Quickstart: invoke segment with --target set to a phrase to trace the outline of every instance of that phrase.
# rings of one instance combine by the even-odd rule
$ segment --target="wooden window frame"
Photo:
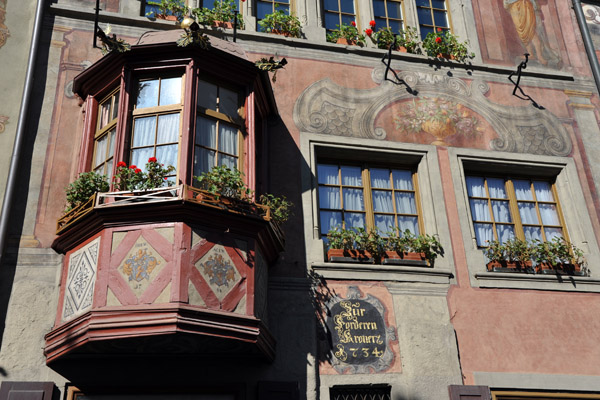
[[[321,211],[341,212],[342,216],[342,228],[346,228],[344,213],[364,213],[365,229],[369,230],[375,228],[375,214],[392,215],[394,219],[394,230],[399,233],[397,220],[398,216],[415,216],[414,214],[406,214],[398,213],[396,209],[396,202],[392,200],[394,210],[393,214],[380,212],[375,212],[372,198],[374,190],[390,191],[394,194],[398,192],[410,192],[414,193],[415,204],[417,212],[416,217],[418,222],[419,234],[424,232],[423,212],[421,206],[420,193],[418,185],[418,178],[416,170],[403,165],[396,166],[373,163],[351,163],[338,160],[324,159],[319,159],[317,163],[317,170],[320,165],[334,165],[338,167],[338,178],[339,184],[322,184],[317,182],[317,206],[319,218],[319,227],[322,226],[320,218]],[[391,170],[399,170],[410,171],[412,175],[413,190],[389,189],[377,188],[373,189],[371,185],[370,171],[374,169],[388,169],[391,175]],[[320,187],[335,187],[340,189],[340,209],[329,209],[320,207],[319,190]],[[362,189],[363,193],[363,210],[348,210],[344,209],[343,198],[343,188]],[[361,168],[361,177],[363,185],[359,186],[343,185],[341,175],[341,166],[356,167]],[[327,236],[319,230],[320,238],[323,239]],[[393,195],[392,199],[396,199]]]
[[[338,10],[329,10],[325,8],[325,1],[322,1],[321,4],[323,15],[323,25],[328,34],[332,29],[327,28],[326,23],[326,19],[325,17],[327,13],[333,14],[337,14],[338,18],[338,25],[341,26],[342,24],[342,15],[348,15],[354,17],[354,20],[360,33],[360,25],[357,5],[355,0],[352,1],[354,10],[352,14],[346,12],[342,12],[341,7],[341,0],[336,0],[338,3]]]
[[[192,165],[190,169],[193,174],[194,170],[193,164],[197,147],[207,149],[215,152],[215,163],[214,167],[219,165],[219,154],[223,154],[237,159],[236,168],[240,171],[244,171],[244,147],[246,135],[245,126],[246,128],[246,107],[242,105],[244,97],[241,90],[211,77],[200,75],[195,78],[194,85],[197,89],[200,80],[210,83],[217,86],[217,91],[220,92],[220,88],[224,88],[238,94],[238,115],[232,117],[219,111],[205,108],[198,104],[198,98],[201,94],[196,92],[194,126],[190,139],[192,148],[191,155],[191,159]],[[201,117],[211,120],[216,121],[216,133],[215,142],[216,148],[212,148],[196,144],[196,139],[197,119]],[[237,144],[238,154],[235,155],[219,150],[219,126],[222,122],[228,124],[237,128]],[[217,107],[221,96],[217,93]]]
[[[170,145],[177,144],[178,151],[177,154],[177,159],[174,166],[176,169],[176,174],[171,176],[178,180],[180,175],[179,171],[180,159],[182,155],[182,130],[184,117],[186,92],[186,75],[184,72],[178,73],[176,72],[166,71],[155,74],[142,74],[136,77],[133,81],[136,86],[134,90],[135,95],[131,100],[131,104],[132,110],[130,118],[130,128],[128,134],[128,145],[126,149],[127,159],[132,163],[132,158],[133,150],[140,148],[153,148],[153,152],[152,156],[156,157],[157,148],[164,145]],[[163,105],[159,105],[151,107],[137,108],[135,104],[135,97],[138,93],[137,85],[144,80],[159,80],[159,85],[158,92],[160,97],[160,88],[163,79],[175,78],[173,77],[181,77],[181,85],[180,102],[175,104]],[[134,139],[135,123],[136,119],[150,117],[153,116],[157,117],[155,136],[154,144],[135,147],[133,145]],[[177,142],[163,143],[157,145],[156,140],[158,129],[158,117],[162,115],[176,114],[179,113],[179,125],[178,129]]]
[[[453,32],[452,21],[450,9],[449,0],[444,0],[445,4],[445,9],[434,8],[430,0],[429,0],[429,7],[422,6],[418,6],[415,1],[416,18],[417,26],[420,35],[422,40],[426,38],[421,34],[421,26],[432,28],[434,32],[438,32],[438,28],[444,31],[448,31]],[[434,10],[445,11],[447,17],[448,25],[447,27],[438,26],[435,22]],[[418,10],[421,9],[429,9],[431,13],[432,24],[424,24],[420,22]]]
[[[114,164],[116,143],[118,140],[117,124],[119,117],[119,109],[118,107],[121,103],[121,95],[120,86],[114,89],[97,104],[95,131],[93,141],[93,147],[90,170],[95,171],[103,175],[112,176],[114,169]],[[95,164],[98,148],[98,143],[101,138],[108,137],[107,150],[111,149],[110,132],[114,129],[115,131],[113,141],[113,152],[105,155],[103,162],[98,165],[93,165]],[[101,113],[102,107],[107,101],[111,101],[111,114],[113,114],[115,109],[115,100],[117,103],[117,111],[115,117],[108,121],[105,126],[101,127],[100,126],[102,118]],[[106,164],[112,159],[113,161],[113,165],[110,171],[106,170]],[[102,172],[98,172],[99,167],[102,167]]]
[[[483,178],[486,193],[486,197],[467,196],[472,224],[481,223],[491,224],[494,236],[494,240],[498,240],[496,225],[512,225],[515,237],[522,240],[526,240],[524,230],[524,226],[535,226],[540,228],[542,239],[546,242],[546,237],[545,228],[560,228],[565,239],[569,241],[569,238],[564,217],[560,203],[554,180],[550,180],[541,178],[518,176],[506,176],[490,174],[467,173],[464,178],[473,177]],[[496,200],[508,201],[512,222],[508,223],[495,221],[491,202]],[[477,221],[473,219],[473,214],[470,204],[470,199],[483,200],[487,200],[489,214],[492,221]],[[544,225],[540,213],[538,204],[555,204],[560,225]],[[519,202],[534,203],[538,220],[538,224],[522,224],[521,217],[518,206]],[[528,180],[530,184],[533,200],[517,200],[516,194],[513,183],[514,180]],[[507,198],[501,199],[491,197],[489,193],[488,182],[489,178],[503,179]],[[554,201],[537,201],[534,188],[534,181],[546,182],[550,185],[551,191]],[[478,247],[482,248],[488,246],[481,246],[478,242]]]
[[[389,27],[389,21],[391,20],[399,22],[402,30],[406,29],[406,15],[404,6],[406,0],[380,0],[384,2],[385,16],[379,16],[375,15],[375,8],[372,0],[373,12],[373,18],[375,21],[380,20],[385,20],[385,27]],[[395,3],[400,3],[401,14],[401,18],[390,18],[388,15],[388,2]],[[376,24],[376,29],[378,30],[384,27],[380,27],[379,24]],[[398,34],[401,32],[394,32]]]

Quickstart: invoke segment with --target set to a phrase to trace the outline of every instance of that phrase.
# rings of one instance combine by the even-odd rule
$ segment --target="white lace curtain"
[[[178,142],[179,124],[179,113],[168,114],[134,119],[134,132],[132,150],[130,163],[143,170],[150,157],[156,157],[158,161],[166,166],[171,165],[177,167]],[[158,130],[156,129],[157,124],[158,119]]]

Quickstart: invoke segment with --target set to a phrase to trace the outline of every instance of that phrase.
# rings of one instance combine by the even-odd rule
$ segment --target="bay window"
[[[533,240],[550,241],[555,237],[562,237],[566,235],[561,209],[557,200],[556,190],[553,184],[549,181],[524,178],[512,178],[481,176],[466,176],[466,184],[470,207],[478,247],[486,247],[488,241],[497,240],[502,243],[514,237],[529,241]]]
[[[115,147],[115,138],[118,113],[119,95],[119,89],[112,93],[98,105],[98,114],[96,127],[96,131],[94,137],[94,149],[92,170],[103,175],[111,175],[113,168],[113,155]]]
[[[420,233],[422,224],[418,210],[418,195],[416,175],[413,171],[406,169],[399,169],[368,165],[346,165],[330,163],[317,164],[320,228],[321,237],[325,238],[329,230],[335,227],[342,227],[346,229],[362,227],[368,229],[376,228],[382,233],[393,231],[400,233],[408,230],[417,235]]]

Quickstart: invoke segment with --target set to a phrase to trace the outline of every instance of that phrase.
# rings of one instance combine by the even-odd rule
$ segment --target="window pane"
[[[238,132],[237,128],[221,123],[219,125],[219,146],[218,150],[229,154],[236,155],[238,154]]]
[[[501,243],[503,243],[515,237],[514,232],[514,227],[511,225],[497,225],[496,227],[497,231],[498,239]]]
[[[336,26],[340,24],[339,14],[325,13],[325,25],[326,29],[331,30],[336,29]]]
[[[324,6],[325,10],[338,11],[339,11],[338,5],[338,1],[336,0],[325,0],[324,2]]]
[[[373,190],[372,195],[373,203],[373,207],[375,212],[382,212],[393,213],[393,207],[392,192],[386,191]]]
[[[384,188],[389,189],[391,188],[390,183],[390,171],[387,169],[370,169],[371,184],[372,188]]]
[[[536,239],[538,240],[542,240],[541,231],[539,227],[524,227],[524,231],[525,237],[527,241],[531,241]]]
[[[548,241],[552,241],[555,237],[563,237],[562,230],[563,229],[557,228],[545,228],[544,231],[546,236],[546,240]]]
[[[181,77],[177,77],[173,78],[161,79],[160,96],[160,105],[181,104]]]
[[[387,6],[388,14],[388,18],[395,18],[400,19],[401,17],[401,12],[400,3],[391,1],[388,1]]]
[[[208,172],[215,166],[215,162],[216,152],[214,151],[196,147],[194,157],[194,176],[200,176],[204,172]]]
[[[491,198],[507,198],[505,190],[505,183],[504,179],[492,178],[488,178],[487,181],[489,194]]]
[[[326,235],[332,227],[337,227],[341,228],[342,224],[342,216],[341,212],[320,211],[321,234]]]
[[[198,106],[217,111],[217,86],[213,84],[200,80],[199,79],[197,94],[198,100],[197,102]]]
[[[515,191],[515,194],[518,200],[533,200],[533,196],[531,190],[531,186],[530,181],[522,180],[514,180],[513,183]]]
[[[539,224],[536,208],[534,203],[527,203],[519,202],[518,205],[522,223],[525,224]]]
[[[265,15],[269,14],[273,12],[272,4],[261,1],[257,1],[257,17],[258,19],[262,19],[266,16]]]
[[[350,25],[352,22],[356,22],[356,19],[354,15],[350,15],[342,14],[341,17],[342,23],[346,25]]]
[[[377,16],[385,17],[385,4],[383,0],[374,0],[373,3],[374,15]]]
[[[99,125],[99,129],[101,129],[108,124],[111,120],[111,103],[110,98],[109,100],[102,104],[101,104],[100,108]]]
[[[154,143],[156,128],[156,116],[150,116],[152,117],[136,118],[134,121],[133,147],[136,147],[153,145]]]
[[[227,167],[233,170],[237,168],[237,158],[229,156],[223,154],[219,154],[218,165]]]
[[[341,209],[340,195],[340,191],[338,188],[324,187],[319,187],[319,207],[322,208],[337,209]]]
[[[417,214],[417,212],[414,193],[401,193],[395,192],[396,200],[396,205],[397,213],[408,214]]]
[[[430,5],[430,1],[428,0],[416,0],[416,5],[418,6],[422,6],[429,7]]]
[[[345,216],[345,225],[347,229],[352,228],[365,227],[365,218],[364,214],[358,213],[346,213]]]
[[[492,227],[492,224],[488,224],[474,223],[474,227],[477,243],[478,246],[483,247],[488,247],[488,241],[491,242],[494,238]]]
[[[487,197],[484,184],[484,178],[480,177],[466,177],[467,190],[470,197]]]
[[[431,4],[433,8],[444,9],[446,9],[446,4],[445,6],[446,0],[431,0]]]
[[[399,34],[403,27],[401,22],[392,20],[388,20],[388,25],[393,32],[397,34]]]
[[[362,186],[361,168],[359,167],[341,166],[342,183],[343,185],[352,186]]]
[[[395,231],[394,217],[390,215],[375,215],[375,225],[376,227],[381,233],[385,234],[389,232]]]
[[[509,205],[508,201],[492,201],[491,203],[495,222],[512,222],[510,213],[509,209]]]
[[[362,211],[364,210],[364,206],[363,191],[360,189],[343,189],[344,201],[344,210],[351,210]]]
[[[95,156],[94,167],[96,167],[102,164],[106,159],[106,150],[108,142],[108,135],[103,135],[96,143],[96,151]]]
[[[488,202],[485,200],[471,199],[470,202],[472,217],[474,221],[491,221],[491,217],[489,211]]]
[[[420,34],[422,39],[424,39],[429,33],[434,32],[434,29],[432,27],[428,27],[422,26],[420,28]]]
[[[408,229],[411,232],[416,235],[420,234],[419,233],[418,222],[418,218],[416,217],[402,216],[398,216],[398,227],[400,232],[403,232]]]
[[[219,91],[219,111],[222,113],[232,117],[236,117],[238,115],[237,111],[239,107],[238,93],[221,87]]]
[[[401,170],[393,170],[392,173],[394,185],[394,189],[401,190],[413,190],[412,173],[411,171]]]
[[[141,169],[147,163],[147,159],[154,156],[154,147],[148,147],[146,148],[136,149],[132,150],[131,157],[131,165],[134,165]]]
[[[434,15],[435,25],[441,27],[448,27],[447,15],[445,11],[440,11],[434,10]]]
[[[418,13],[418,16],[419,24],[423,24],[432,25],[433,20],[432,22],[431,10],[429,9],[423,8],[419,8],[417,9]]]
[[[318,184],[339,184],[338,170],[338,166],[332,165],[326,165],[320,164],[317,166]]]
[[[341,7],[341,11],[345,13],[355,14],[354,13],[354,0],[340,0]]]
[[[115,138],[116,128],[114,128],[108,133],[110,146],[109,152],[107,155],[108,157],[106,158],[110,158],[112,157],[114,153],[115,143]]]
[[[560,222],[558,216],[557,210],[555,205],[551,204],[539,204],[539,210],[543,225],[560,225]]]
[[[114,104],[112,112],[112,119],[116,118],[118,114],[119,96],[119,92],[116,92],[114,96]]]
[[[199,145],[205,146],[216,150],[216,122],[202,117],[198,117],[196,127],[196,134],[195,143]]]
[[[178,142],[179,126],[179,113],[172,114],[158,115],[158,121],[157,144],[168,143],[174,143]]]
[[[157,147],[156,153],[156,157],[159,162],[165,165],[165,167],[170,165],[176,167],[177,167],[177,161],[178,145],[169,145],[167,146],[161,146]]]
[[[537,201],[544,201],[553,202],[554,198],[551,190],[551,186],[548,182],[534,181],[534,188]]]
[[[158,104],[158,98],[159,80],[152,80],[140,81],[138,87],[138,95],[136,101],[136,107],[141,108],[157,106]]]

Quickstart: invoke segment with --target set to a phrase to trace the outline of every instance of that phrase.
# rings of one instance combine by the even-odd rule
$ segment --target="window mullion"
[[[374,216],[374,206],[372,200],[372,190],[370,178],[370,171],[368,167],[363,165],[361,169],[362,169],[361,174],[363,182],[363,195],[364,203],[363,205],[365,213],[365,229],[372,229],[375,227]]]

